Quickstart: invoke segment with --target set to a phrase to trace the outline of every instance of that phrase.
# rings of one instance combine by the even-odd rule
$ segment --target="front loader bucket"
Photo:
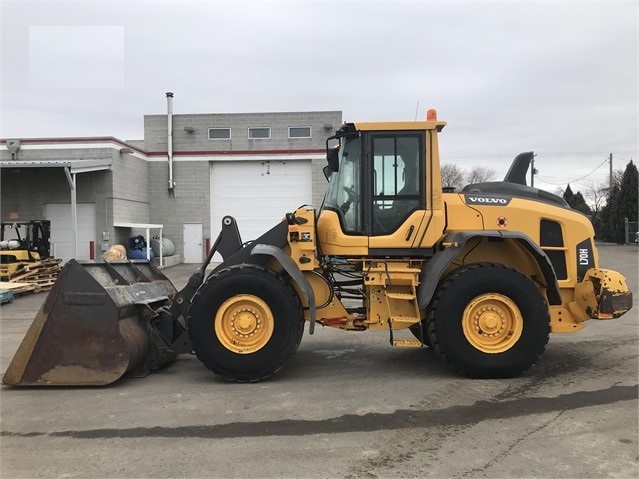
[[[173,360],[176,355],[170,348],[171,332],[166,339],[158,332],[170,326],[170,298],[177,292],[171,282],[149,262],[88,262],[81,264],[71,259],[64,267],[29,329],[3,377],[3,384],[31,386],[41,385],[52,386],[106,385],[112,383],[128,372],[132,375],[145,376],[149,371]],[[157,324],[164,324],[164,328],[158,328]]]

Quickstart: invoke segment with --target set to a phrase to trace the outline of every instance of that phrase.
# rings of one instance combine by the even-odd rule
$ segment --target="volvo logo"
[[[465,195],[465,201],[467,204],[478,205],[476,204],[485,205],[493,205],[504,206],[508,205],[511,199],[509,198],[502,198],[482,196],[477,196]]]

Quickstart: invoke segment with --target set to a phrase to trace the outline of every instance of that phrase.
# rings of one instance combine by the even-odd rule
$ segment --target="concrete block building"
[[[228,214],[236,216],[243,241],[254,239],[281,220],[285,213],[305,204],[320,206],[327,184],[321,169],[325,166],[325,142],[342,123],[342,113],[337,111],[207,114],[172,114],[171,96],[167,93],[168,107],[166,115],[148,115],[144,117],[144,140],[124,141],[113,137],[41,138],[13,138],[0,140],[0,216],[2,221],[51,220],[52,255],[59,258],[96,259],[112,244],[127,244],[130,237],[140,234],[169,239],[174,247],[172,262],[200,263],[220,231],[222,217]]]

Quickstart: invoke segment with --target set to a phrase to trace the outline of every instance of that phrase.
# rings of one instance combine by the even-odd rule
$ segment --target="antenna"
[[[414,121],[418,121],[417,120],[419,105],[419,101],[417,101],[415,113],[415,116]]]

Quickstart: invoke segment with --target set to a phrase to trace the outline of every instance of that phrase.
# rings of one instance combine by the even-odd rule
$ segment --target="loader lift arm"
[[[170,310],[174,325],[171,347],[179,354],[192,352],[191,344],[186,326],[185,319],[187,316],[191,300],[204,281],[206,270],[210,263],[215,253],[219,252],[225,260],[239,251],[242,247],[242,242],[235,218],[229,216],[225,216],[222,221],[222,229],[216,240],[207,255],[205,259],[196,272],[193,273],[189,279],[186,286],[179,291],[171,298],[172,302]]]

